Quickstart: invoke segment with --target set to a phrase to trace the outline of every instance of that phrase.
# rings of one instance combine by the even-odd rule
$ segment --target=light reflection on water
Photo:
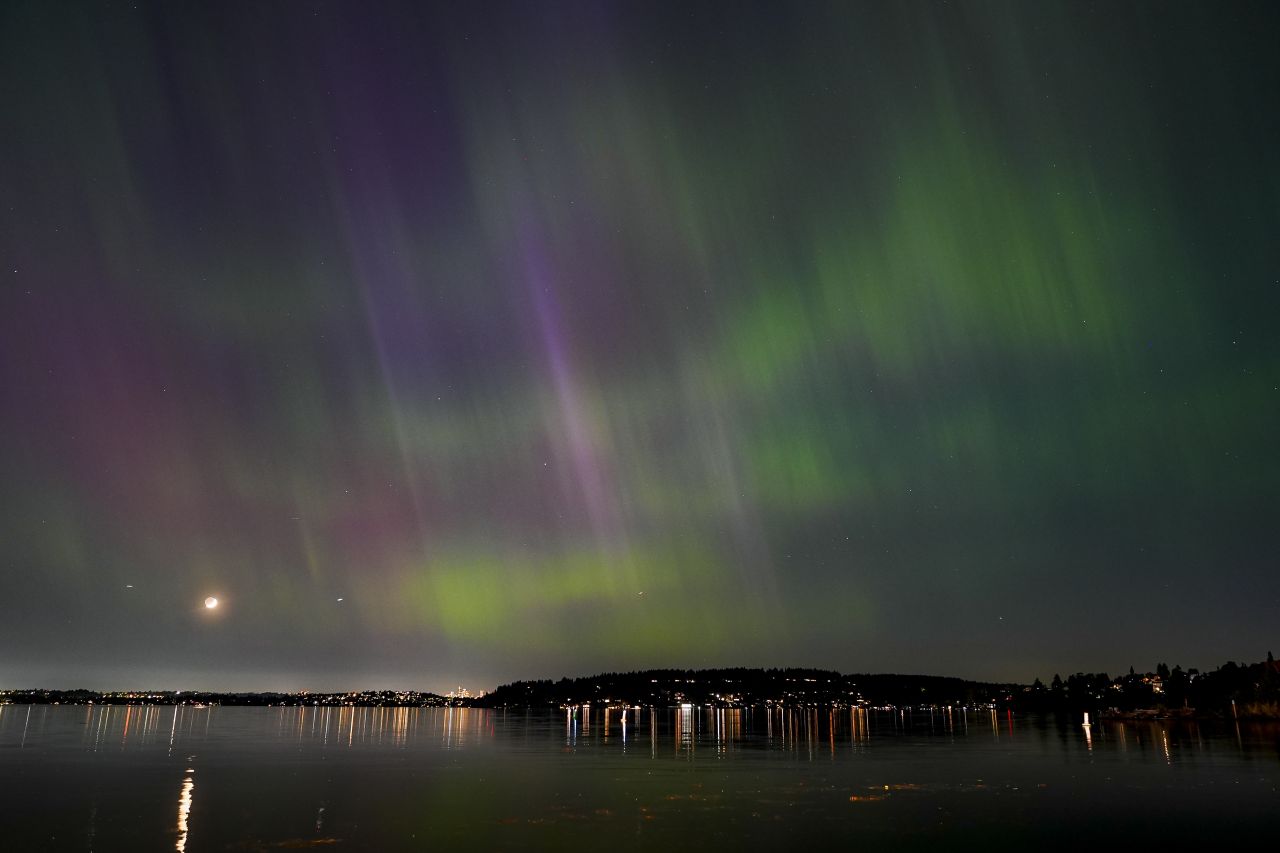
[[[474,844],[484,849],[554,848],[561,845],[693,847],[696,838],[760,850],[843,837],[906,846],[1016,839],[1053,847],[1045,827],[1066,838],[1188,841],[1198,831],[1245,840],[1280,804],[1280,727],[1273,724],[1093,721],[1018,717],[985,709],[948,708],[886,711],[865,708],[705,707],[641,708],[597,705],[539,712],[447,708],[0,707],[0,823],[15,842],[6,849],[139,850],[171,845],[178,851],[322,846],[326,849],[404,850],[429,840]],[[202,795],[194,814],[195,767],[200,767]],[[172,797],[179,784],[176,824]]]
[[[189,767],[186,772],[187,774],[183,780],[178,803],[177,828],[177,837],[175,843],[175,849],[180,853],[184,853],[186,846],[189,829],[188,824],[188,818],[191,807],[194,784],[192,776],[194,769]]]

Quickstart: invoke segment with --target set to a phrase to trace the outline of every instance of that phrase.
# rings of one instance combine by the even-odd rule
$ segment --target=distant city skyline
[[[1061,673],[1255,660],[1279,644],[1280,368],[1280,132],[1277,4],[573,3],[52,4],[19,0],[0,13],[0,437],[0,687],[252,690],[487,689],[511,680],[662,667],[793,666],[1024,682]]]

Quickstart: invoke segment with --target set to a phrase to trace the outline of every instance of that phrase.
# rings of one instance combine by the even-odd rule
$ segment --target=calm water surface
[[[478,850],[555,849],[794,849],[808,844],[878,845],[887,849],[1004,849],[1019,846],[1066,849],[1109,842],[1175,849],[1273,843],[1280,826],[1280,727],[1271,724],[1097,723],[1086,729],[1077,720],[1011,717],[987,711],[923,713],[670,709],[592,710],[586,713],[429,709],[112,707],[0,705],[0,849],[18,851],[424,850],[462,844]]]

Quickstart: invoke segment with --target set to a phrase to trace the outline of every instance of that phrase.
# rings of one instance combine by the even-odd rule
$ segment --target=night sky
[[[508,3],[37,3],[0,8],[0,687],[283,689],[490,687],[505,680],[657,666],[797,665],[1028,681],[1058,673],[1258,660],[1280,642],[1280,84],[1276,3]]]

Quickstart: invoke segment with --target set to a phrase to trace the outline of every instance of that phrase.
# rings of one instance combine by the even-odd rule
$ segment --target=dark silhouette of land
[[[0,704],[125,704],[266,706],[349,706],[539,708],[587,704],[666,706],[685,704],[724,707],[776,704],[790,706],[854,706],[908,708],[951,706],[1000,708],[1020,712],[1092,712],[1106,716],[1212,716],[1280,718],[1280,666],[1269,652],[1266,661],[1247,665],[1228,662],[1210,673],[1160,663],[1153,672],[1130,672],[1114,678],[1104,673],[1055,674],[1047,686],[1039,677],[1031,685],[972,681],[950,677],[894,674],[843,674],[829,670],[737,668],[691,670],[661,669],[548,680],[517,681],[478,697],[446,695],[414,691],[371,691],[336,693],[228,693],[197,691],[98,691],[37,689],[0,691]]]
[[[296,706],[437,707],[467,705],[470,701],[417,691],[367,691],[334,693],[296,692],[292,693],[274,692],[151,691],[139,690],[102,692],[86,690],[29,689],[0,691],[0,703],[27,704],[192,705],[255,706]]]
[[[562,705],[588,702],[668,706],[686,703],[731,707],[771,702],[788,705],[866,705],[885,706],[1009,704],[1020,689],[1020,685],[977,682],[948,677],[890,674],[845,675],[834,671],[796,668],[778,669],[731,668],[727,669],[683,670],[664,669],[622,673],[607,673],[574,679],[522,681],[502,686],[474,702],[483,707]]]
[[[1154,672],[1138,673],[1131,667],[1127,674],[1112,678],[1105,673],[1076,673],[1064,679],[1055,674],[1048,687],[1039,679],[1023,689],[1015,707],[1029,711],[1098,711],[1123,716],[1138,713],[1143,716],[1215,716],[1280,718],[1280,666],[1269,651],[1266,661],[1245,665],[1229,661],[1209,673],[1160,663]]]
[[[1128,674],[1114,678],[1104,673],[1077,673],[1064,678],[1055,674],[1047,687],[1038,677],[1031,685],[971,681],[958,678],[893,674],[851,674],[809,669],[748,669],[658,670],[624,673],[606,673],[584,678],[517,682],[502,686],[473,703],[484,707],[543,706],[594,703],[667,706],[685,703],[731,707],[771,703],[790,705],[859,705],[881,707],[991,706],[1022,712],[1085,712],[1122,715],[1140,712],[1152,716],[1233,716],[1280,717],[1280,667],[1269,652],[1266,661],[1249,665],[1228,662],[1210,673],[1159,664],[1155,671],[1139,674],[1131,668]]]

